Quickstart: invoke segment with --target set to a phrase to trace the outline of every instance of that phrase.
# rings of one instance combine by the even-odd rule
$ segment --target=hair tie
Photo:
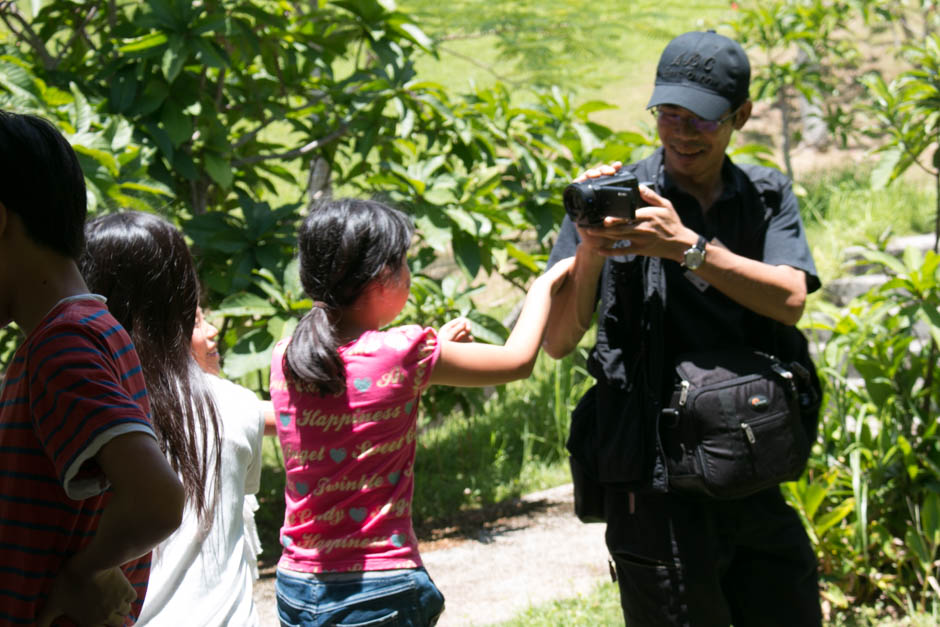
[[[329,306],[323,301],[315,300],[312,304],[312,308],[320,308],[325,310],[329,310]]]

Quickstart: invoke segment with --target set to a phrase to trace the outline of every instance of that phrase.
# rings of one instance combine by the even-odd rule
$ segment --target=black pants
[[[822,625],[815,557],[798,515],[787,505],[777,487],[740,500],[720,501],[691,499],[669,494],[633,494],[609,488],[605,496],[607,520],[606,542],[616,566],[625,621],[629,627],[672,626],[798,627]]]

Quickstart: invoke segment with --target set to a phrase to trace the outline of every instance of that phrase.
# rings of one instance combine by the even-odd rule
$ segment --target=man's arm
[[[807,295],[806,276],[802,270],[783,265],[771,265],[735,254],[721,246],[706,245],[706,262],[695,272],[714,287],[739,304],[759,314],[776,320],[786,325],[795,325],[802,316]]]
[[[802,315],[807,293],[806,276],[803,271],[789,266],[768,264],[741,256],[719,246],[708,244],[705,261],[695,272],[711,285],[739,304],[755,312],[788,325],[795,325]],[[584,229],[593,236],[603,238],[612,243],[618,240],[629,240],[631,244],[628,249],[631,254],[660,257],[682,263],[685,252],[697,242],[698,234],[683,225],[670,201],[641,185],[641,196],[651,206],[638,209],[635,222],[607,217],[604,227]]]
[[[117,436],[102,446],[94,458],[111,484],[111,496],[103,512],[95,535],[92,540],[69,560],[56,578],[49,599],[37,618],[39,625],[50,624],[53,619],[64,614],[83,624],[121,624],[137,595],[118,567],[147,553],[176,529],[181,522],[184,500],[183,487],[153,437],[147,433],[138,431]]]

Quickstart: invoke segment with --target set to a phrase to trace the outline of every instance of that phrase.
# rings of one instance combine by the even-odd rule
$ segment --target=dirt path
[[[584,594],[609,578],[602,525],[579,523],[572,511],[572,488],[570,484],[522,497],[513,514],[482,523],[470,538],[458,540],[451,539],[421,544],[421,553],[428,571],[445,596],[447,609],[439,623],[440,627],[479,626],[507,620],[531,606]],[[255,596],[263,626],[277,626],[273,576],[265,576],[255,584]]]

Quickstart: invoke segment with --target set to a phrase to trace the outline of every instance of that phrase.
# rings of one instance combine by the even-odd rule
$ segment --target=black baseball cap
[[[737,108],[748,99],[750,79],[750,65],[744,49],[736,42],[713,31],[699,32],[684,33],[673,39],[665,48],[658,64],[654,90],[647,108],[665,104],[680,106],[707,120],[717,120],[729,111]]]

